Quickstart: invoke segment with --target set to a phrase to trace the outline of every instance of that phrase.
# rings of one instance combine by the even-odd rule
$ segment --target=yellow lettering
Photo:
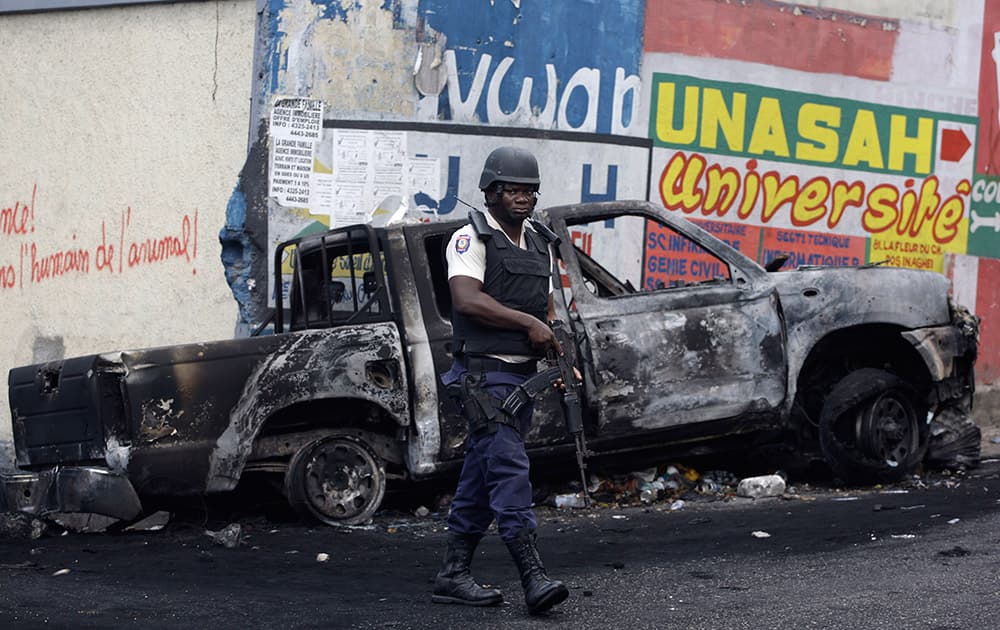
[[[748,160],[747,165],[747,172],[744,178],[743,191],[743,197],[737,212],[739,218],[744,219],[748,218],[752,212],[758,196],[760,188],[760,177],[755,170],[757,164],[756,160]]]
[[[883,169],[883,160],[874,111],[860,109],[857,113],[848,142],[843,160],[844,166],[856,166],[863,162],[876,169]]]
[[[660,193],[665,207],[672,210],[681,209],[686,213],[690,213],[700,206],[703,195],[697,185],[705,165],[704,158],[696,154],[691,155],[690,162],[686,162],[685,155],[678,151],[670,160],[664,170],[660,183]]]
[[[882,184],[872,189],[868,197],[868,206],[862,216],[862,225],[869,233],[879,233],[888,229],[896,220],[898,211],[895,205],[899,197],[898,191],[892,186],[888,184]]]
[[[766,153],[771,153],[777,156],[786,157],[790,156],[779,100],[772,97],[762,97],[760,102],[749,145],[748,152],[752,154],[762,155]]]
[[[733,92],[733,106],[731,112],[727,107],[722,91],[716,88],[705,88],[702,93],[702,112],[700,146],[709,149],[717,149],[718,137],[718,131],[721,130],[730,151],[742,152],[745,130],[746,104],[747,98],[745,93]]]
[[[936,242],[940,244],[950,243],[958,233],[958,226],[962,219],[965,213],[964,202],[960,196],[956,195],[947,199],[941,208],[935,220],[933,227],[933,237]]]
[[[906,232],[908,226],[912,224],[913,220],[914,210],[917,201],[915,192],[911,190],[905,190],[902,195],[900,202],[900,214],[899,219],[896,225],[896,233],[903,236]]]
[[[934,135],[934,120],[924,117],[918,118],[918,128],[916,137],[910,137],[906,135],[907,118],[903,115],[895,114],[891,115],[890,129],[888,169],[900,171],[904,170],[904,163],[905,155],[911,154],[916,157],[915,168],[916,172],[925,174],[930,172]]]
[[[695,86],[689,86],[685,87],[682,118],[683,122],[681,129],[674,128],[675,109],[676,83],[659,83],[656,119],[656,133],[659,140],[668,144],[690,145],[695,141],[698,128],[699,88]]]
[[[706,190],[703,213],[707,215],[715,212],[720,216],[724,216],[728,212],[734,201],[739,189],[740,177],[735,168],[722,168],[717,164],[713,164],[706,170]]]
[[[865,189],[865,185],[861,182],[855,182],[849,186],[845,182],[839,181],[833,187],[831,212],[828,221],[828,226],[832,229],[838,225],[843,215],[847,206],[861,207]]]
[[[938,179],[934,175],[924,180],[919,195],[917,207],[916,211],[910,220],[909,234],[915,237],[919,235],[923,228],[925,221],[930,218],[936,213],[941,200],[940,196],[937,194],[938,186]]]
[[[808,226],[822,218],[826,214],[827,208],[825,203],[830,193],[830,183],[825,177],[817,177],[808,181],[803,187],[793,202],[791,214],[791,223],[796,226]]]
[[[796,177],[792,176],[787,177],[784,181],[779,181],[779,177],[777,173],[771,171],[763,175],[764,197],[764,206],[762,212],[762,222],[769,222],[780,206],[787,202],[798,193],[798,181]]]
[[[839,148],[839,136],[837,130],[841,121],[841,109],[835,106],[812,103],[807,103],[799,110],[798,125],[798,133],[805,140],[796,143],[796,159],[830,163],[835,162],[838,156]]]

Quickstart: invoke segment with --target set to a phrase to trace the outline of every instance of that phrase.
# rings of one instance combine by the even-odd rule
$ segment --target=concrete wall
[[[4,350],[0,358],[0,443],[11,438],[5,374],[11,367],[44,360],[131,347],[145,347],[204,339],[231,337],[237,310],[222,270],[218,232],[224,224],[227,201],[246,155],[255,19],[255,0],[226,0],[0,16],[0,86],[0,219],[0,336]]]

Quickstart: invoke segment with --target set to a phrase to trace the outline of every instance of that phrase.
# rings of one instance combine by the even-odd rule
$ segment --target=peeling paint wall
[[[0,16],[0,47],[5,53],[0,75],[0,211],[0,322],[5,348],[0,365],[0,465],[7,454],[2,446],[11,437],[5,375],[10,367],[101,351],[231,337],[237,311],[219,260],[218,230],[224,225],[227,201],[246,154],[255,18],[254,0],[223,0],[216,2],[177,3]]]
[[[479,203],[474,174],[488,149],[505,142],[534,150],[542,157],[542,205],[631,196],[638,179],[647,179],[642,196],[688,216],[762,263],[782,252],[792,255],[790,265],[852,265],[889,260],[888,264],[942,272],[949,256],[1000,258],[1000,182],[992,170],[997,101],[994,31],[1000,32],[1000,0],[740,0],[631,1],[614,3],[500,0],[387,0],[371,3],[312,0],[269,0],[265,12],[264,54],[259,55],[251,124],[261,130],[253,170],[266,173],[251,195],[239,187],[233,198],[247,201],[245,219],[239,230],[240,277],[233,281],[245,329],[260,320],[268,304],[266,248],[258,245],[347,220],[370,220],[403,199],[410,217],[430,221],[465,209],[458,199]],[[338,191],[329,202],[311,194],[300,203],[276,197],[268,179],[275,152],[268,125],[273,99],[284,96],[306,97],[322,103],[324,128],[314,141],[295,145],[313,156],[314,168]],[[395,199],[378,197],[378,142],[396,146],[390,160],[402,169],[427,168],[424,182],[397,182]],[[1000,310],[979,304],[985,330],[1000,326]],[[351,171],[352,160],[370,169],[368,176]],[[725,184],[709,188],[701,172]],[[337,150],[353,142],[349,160]],[[986,355],[1000,355],[1000,347],[984,347]],[[587,143],[575,151],[568,137]],[[975,279],[956,277],[965,288]]]

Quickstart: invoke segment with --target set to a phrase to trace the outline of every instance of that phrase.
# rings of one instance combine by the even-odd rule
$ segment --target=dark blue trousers
[[[518,416],[520,430],[498,423],[496,432],[468,436],[465,458],[447,522],[449,529],[457,534],[483,535],[495,518],[500,536],[505,541],[513,540],[522,529],[534,530],[538,525],[532,507],[532,491],[529,475],[529,463],[522,436],[526,434],[531,422],[532,406],[527,405]],[[510,373],[486,372],[483,387],[493,397],[502,400],[529,377]],[[463,365],[456,363],[441,379],[447,385],[459,381],[467,373]]]

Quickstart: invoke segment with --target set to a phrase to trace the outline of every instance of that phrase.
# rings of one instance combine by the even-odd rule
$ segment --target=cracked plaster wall
[[[245,160],[255,17],[255,0],[224,0],[8,15],[0,15],[0,48],[5,52],[0,72],[0,209],[15,209],[18,220],[0,229],[0,264],[8,281],[0,290],[0,329],[5,350],[0,360],[0,463],[3,467],[11,434],[5,375],[12,366],[131,347],[145,347],[232,336],[236,307],[222,270],[217,232],[223,224],[233,179]],[[138,252],[148,240],[171,239],[171,251],[158,258]],[[63,273],[56,273],[52,257],[63,254]],[[72,269],[66,253],[71,251],[78,264]],[[130,244],[136,244],[136,256],[130,265]]]

